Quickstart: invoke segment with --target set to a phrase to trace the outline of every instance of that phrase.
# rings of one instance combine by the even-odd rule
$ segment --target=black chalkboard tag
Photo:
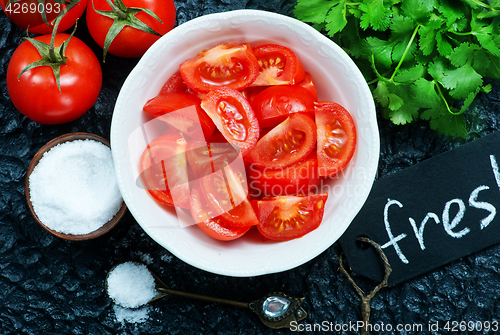
[[[379,253],[372,247],[363,245],[355,240],[360,236],[365,236],[381,245],[388,259],[392,269],[388,285],[394,285],[430,271],[448,263],[500,242],[500,133],[495,132],[403,170],[375,181],[367,201],[339,241],[347,259],[347,263],[354,272],[380,282],[384,274],[384,268]]]

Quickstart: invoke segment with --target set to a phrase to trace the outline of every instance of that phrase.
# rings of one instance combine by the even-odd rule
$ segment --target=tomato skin
[[[318,175],[318,166],[317,155],[314,150],[304,161],[286,168],[274,170],[265,168],[261,169],[255,166],[250,165],[247,170],[249,188],[250,196],[255,198],[266,197],[272,197],[290,195],[306,195],[313,191],[318,189],[323,179]]]
[[[217,128],[223,135],[229,143],[236,145],[240,148],[242,157],[255,146],[259,137],[260,129],[257,119],[251,106],[241,93],[234,89],[227,87],[220,87],[211,91],[202,99],[201,106],[214,122]]]
[[[58,32],[62,32],[67,30],[72,27],[75,23],[83,14],[87,6],[88,0],[80,0],[80,2],[73,7],[69,12],[64,15],[58,27]],[[37,26],[29,27],[28,32],[35,34],[51,34],[53,30],[54,20],[48,22],[53,28],[49,27],[44,23]],[[66,5],[62,5],[62,9],[66,7]]]
[[[146,190],[154,199],[162,204],[170,206],[177,206],[183,208],[190,208],[188,177],[187,168],[187,164],[185,160],[186,143],[180,133],[167,133],[152,140],[143,152],[140,159],[139,168],[140,177]],[[169,185],[170,183],[175,184],[176,191],[178,196],[175,203]],[[173,179],[167,182],[167,176]]]
[[[309,115],[301,113],[295,113],[290,115],[287,119],[270,131],[259,140],[255,146],[245,157],[247,161],[261,168],[276,169],[280,169],[288,167],[298,163],[305,159],[311,153],[315,146],[317,137],[316,126],[313,120]]]
[[[272,240],[283,241],[289,240],[301,237],[319,227],[322,221],[324,212],[325,204],[328,197],[328,193],[320,193],[301,197],[293,196],[282,196],[264,200],[253,200],[256,212],[259,219],[258,230],[265,237]]]
[[[7,87],[10,98],[16,108],[33,121],[43,124],[59,124],[72,121],[80,117],[92,107],[98,98],[102,83],[102,73],[99,61],[90,48],[77,38],[73,36],[70,41],[66,50],[67,64],[60,67],[60,79],[61,93],[60,93],[52,70],[49,66],[37,67],[26,72],[18,78],[20,72],[29,64],[42,58],[35,47],[28,41],[23,42],[15,51],[11,58],[7,71]],[[63,33],[57,33],[55,39],[55,47],[61,45],[70,35]],[[50,44],[51,35],[43,35],[34,39]]]
[[[196,138],[202,140],[210,138],[215,129],[215,125],[208,115],[204,112],[200,105],[201,101],[198,97],[187,93],[177,92],[164,92],[149,100],[143,108],[143,111],[166,122],[170,126],[178,129],[191,138]],[[184,109],[191,106],[195,106],[196,114],[194,110]],[[202,133],[199,132],[201,126]]]
[[[319,176],[329,176],[333,177],[346,166],[354,155],[357,139],[355,123],[349,112],[342,105],[332,102],[321,102],[316,104],[315,109],[315,114],[317,127],[318,143],[317,148]]]
[[[318,95],[316,87],[312,76],[309,72],[305,72],[305,74],[304,79],[297,84],[297,85],[301,86],[305,88],[312,94],[315,101],[319,100],[318,99]]]
[[[130,7],[146,8],[152,10],[160,19],[163,23],[160,22],[145,12],[139,12],[134,16],[160,34],[164,35],[174,27],[176,18],[176,8],[173,0],[122,0],[125,6]],[[120,57],[133,58],[142,56],[151,45],[161,37],[153,35],[126,25],[114,39],[107,52]],[[86,16],[87,27],[92,37],[99,46],[103,48],[106,35],[113,22],[111,18],[99,14],[94,10],[103,10],[108,11],[112,10],[106,0],[89,0]]]
[[[187,85],[194,90],[198,92],[206,93],[216,88],[223,86],[237,90],[241,90],[253,83],[258,74],[259,67],[256,59],[249,44],[229,43],[231,44],[220,44],[208,50],[204,50],[196,56],[183,62],[179,67],[182,77]]]
[[[275,44],[266,44],[252,48],[259,64],[259,73],[252,86],[288,85],[294,85],[301,81],[304,77],[304,69],[300,60],[292,50],[284,46]]]
[[[230,241],[241,237],[249,230],[251,226],[235,227],[221,220],[220,217],[210,218],[207,214],[207,203],[196,185],[191,192],[191,213],[198,227],[206,234],[215,239],[222,241]]]
[[[271,86],[256,95],[251,104],[260,125],[263,128],[273,127],[285,120],[290,114],[296,113],[307,112],[314,113],[314,103],[316,100],[309,90],[299,85],[285,85],[281,86]]]

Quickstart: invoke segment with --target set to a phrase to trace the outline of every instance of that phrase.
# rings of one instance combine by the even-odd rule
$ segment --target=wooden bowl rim
[[[125,202],[122,199],[122,206],[115,216],[95,231],[85,234],[67,234],[56,231],[46,226],[37,216],[31,202],[29,186],[29,178],[34,169],[41,159],[44,153],[48,151],[57,145],[63,143],[78,140],[94,140],[110,147],[110,143],[107,139],[95,134],[83,132],[74,132],[61,135],[53,139],[40,148],[37,153],[33,157],[28,168],[25,179],[25,195],[28,207],[32,215],[39,225],[51,234],[63,239],[73,241],[90,240],[101,236],[105,234],[115,227],[124,215],[127,209]]]

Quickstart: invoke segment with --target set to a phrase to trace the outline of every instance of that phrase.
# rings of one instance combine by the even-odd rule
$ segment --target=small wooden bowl
[[[79,132],[62,135],[50,141],[41,148],[34,156],[29,165],[25,180],[25,194],[28,206],[31,213],[40,226],[50,233],[60,238],[72,241],[77,241],[93,239],[105,234],[115,227],[125,214],[127,208],[124,201],[120,209],[114,217],[98,229],[88,234],[79,234],[77,235],[60,233],[50,228],[43,224],[36,214],[32,205],[31,200],[29,186],[29,178],[34,169],[42,157],[44,153],[48,151],[53,147],[59,144],[76,140],[94,140],[102,143],[109,147],[110,147],[110,142],[104,138],[95,134]]]

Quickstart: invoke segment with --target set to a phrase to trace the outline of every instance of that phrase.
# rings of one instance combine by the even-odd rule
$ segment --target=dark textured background
[[[146,322],[134,324],[117,321],[112,303],[105,294],[104,283],[106,272],[118,262],[133,260],[145,262],[171,287],[198,292],[207,292],[236,300],[249,301],[259,298],[272,291],[279,290],[294,296],[305,296],[304,308],[309,312],[308,324],[324,322],[342,324],[360,320],[359,298],[345,276],[338,270],[340,247],[336,243],[318,257],[295,269],[281,273],[249,278],[234,278],[215,275],[194,268],[177,259],[147,236],[129,213],[114,231],[100,238],[84,242],[68,242],[52,236],[40,228],[30,214],[25,202],[23,185],[26,171],[32,157],[41,146],[56,136],[69,132],[86,131],[109,138],[110,125],[114,103],[123,82],[137,61],[109,56],[102,66],[104,78],[102,91],[96,105],[81,118],[71,123],[55,126],[43,126],[29,120],[16,111],[9,99],[6,87],[5,76],[9,59],[24,33],[0,13],[0,319],[0,334],[282,334],[290,331],[272,331],[263,326],[250,311],[168,297],[153,304]],[[500,321],[500,246],[495,246],[397,286],[383,289],[372,300],[372,323],[386,324],[413,323],[424,324],[449,321]],[[384,120],[379,120],[381,143],[379,177],[392,173],[462,144],[463,140],[456,140],[434,133],[423,123],[397,127]],[[204,14],[243,8],[268,10],[291,16],[295,2],[280,0],[237,1],[233,0],[186,0],[177,2],[177,25]],[[469,140],[500,129],[500,83],[493,82],[493,93],[479,97],[470,114],[478,126],[472,130]],[[87,43],[100,58],[101,51],[89,37],[84,20],[80,20],[76,35]],[[368,292],[376,284],[354,274],[354,279]],[[401,332],[398,334],[416,334],[416,332]],[[442,330],[435,335],[449,333]]]

